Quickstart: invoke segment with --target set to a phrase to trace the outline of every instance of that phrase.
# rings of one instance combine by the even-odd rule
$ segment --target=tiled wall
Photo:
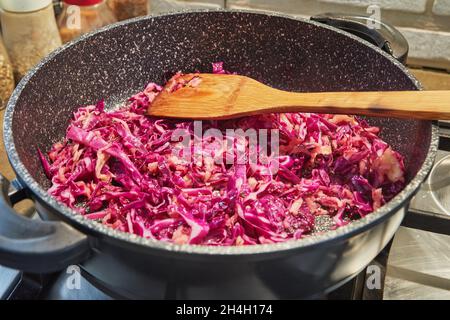
[[[197,0],[193,1],[189,0],[150,0],[151,11],[154,13],[162,13],[170,11],[174,11],[188,9],[199,9],[208,8],[206,9],[222,8],[226,6],[225,1],[227,0]]]
[[[450,71],[450,0],[185,0],[177,2],[186,5],[197,5],[211,4],[216,7],[220,7],[277,11],[305,17],[327,12],[338,12],[343,13],[366,14],[368,6],[375,4],[381,8],[381,19],[394,25],[404,34],[410,45],[409,64],[436,68]],[[168,0],[151,0],[158,2],[175,2]]]
[[[326,12],[366,13],[368,5],[377,4],[381,9],[381,19],[397,26],[407,39],[410,45],[409,63],[411,64],[450,70],[450,0],[227,0],[228,7],[250,8],[279,11],[308,16]]]

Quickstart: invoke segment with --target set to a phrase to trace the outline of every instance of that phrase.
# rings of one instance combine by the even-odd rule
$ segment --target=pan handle
[[[335,13],[324,13],[310,18],[311,20],[335,27],[353,34],[371,43],[391,55],[405,65],[409,49],[408,43],[402,34],[394,27],[388,23],[376,20],[368,16],[360,15],[355,15]]]
[[[47,273],[61,270],[69,265],[78,263],[87,258],[90,251],[88,237],[68,225],[61,222],[36,220],[24,217],[16,213],[12,206],[16,203],[29,197],[27,190],[16,184],[16,191],[10,192],[10,182],[0,174],[0,264],[4,265],[11,268],[18,269],[28,272]]]

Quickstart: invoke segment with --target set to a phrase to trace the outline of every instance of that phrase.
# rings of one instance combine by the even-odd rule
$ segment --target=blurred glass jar
[[[117,19],[120,21],[149,14],[149,5],[150,5],[148,0],[108,0],[108,4],[113,11]]]
[[[18,82],[25,74],[45,56],[61,45],[61,41],[55,19],[54,14],[52,0],[0,0],[0,15],[2,31],[5,45],[10,57],[13,68],[15,80]]]
[[[58,20],[58,26],[62,41],[65,43],[77,38],[83,34],[113,23],[117,21],[112,11],[107,4],[105,0],[63,0],[63,8]]]

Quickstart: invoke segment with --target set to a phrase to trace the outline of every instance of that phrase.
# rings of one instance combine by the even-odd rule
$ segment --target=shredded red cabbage
[[[330,216],[336,228],[368,214],[387,202],[405,186],[403,157],[381,140],[378,134],[380,130],[352,116],[340,115],[298,113],[265,115],[234,120],[203,122],[203,130],[218,128],[224,133],[229,128],[279,129],[280,152],[277,157],[269,156],[271,163],[277,160],[278,170],[272,173],[270,165],[252,164],[217,164],[206,156],[200,161],[185,161],[172,152],[178,142],[171,139],[174,130],[183,129],[193,136],[193,122],[158,119],[146,116],[145,111],[163,88],[151,82],[143,91],[130,98],[126,104],[117,110],[106,113],[103,102],[79,108],[74,114],[64,140],[55,144],[47,154],[50,161],[39,151],[44,171],[52,183],[49,193],[64,204],[86,217],[118,230],[149,238],[172,242],[208,245],[244,245],[279,242],[303,237],[315,232],[315,219],[319,216]],[[203,139],[202,144],[205,150],[213,151],[215,157],[227,156],[225,150],[208,139]],[[199,84],[195,78],[187,85],[178,73],[169,82],[171,91],[183,86]],[[225,73],[222,63],[214,63],[213,73]],[[243,148],[249,148],[245,140]]]

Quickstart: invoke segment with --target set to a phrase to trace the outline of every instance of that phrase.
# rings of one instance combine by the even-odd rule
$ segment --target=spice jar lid
[[[52,0],[0,0],[0,7],[5,10],[7,11],[16,12],[30,12],[39,10],[44,8],[48,6],[52,3]]]
[[[66,4],[82,6],[88,6],[95,5],[100,3],[105,0],[63,0]]]

